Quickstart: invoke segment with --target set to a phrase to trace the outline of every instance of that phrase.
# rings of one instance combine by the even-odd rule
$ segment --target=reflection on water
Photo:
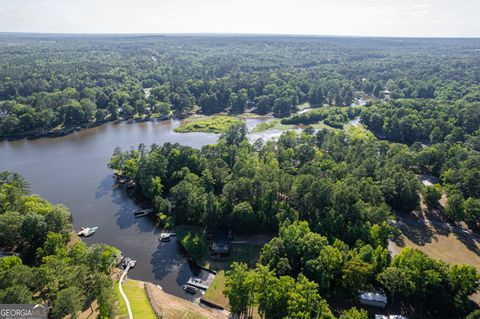
[[[105,243],[118,247],[127,256],[137,260],[137,264],[130,274],[131,278],[154,282],[162,286],[166,292],[183,297],[187,296],[181,287],[192,275],[192,270],[179,250],[175,239],[168,243],[162,243],[158,240],[159,232],[156,228],[153,219],[145,218],[134,219],[131,211],[139,207],[123,190],[116,187],[111,172],[106,166],[115,146],[128,149],[142,143],[148,146],[154,143],[161,145],[166,142],[179,143],[197,148],[217,142],[218,135],[202,133],[176,133],[172,130],[180,124],[178,120],[159,122],[155,121],[139,123],[110,123],[94,128],[80,131],[66,136],[54,138],[43,138],[31,141],[26,139],[9,142],[0,142],[0,171],[7,170],[21,173],[30,181],[32,191],[55,203],[62,203],[71,209],[75,229],[85,226],[99,226],[98,232],[84,240],[89,243]],[[251,128],[267,119],[247,119],[247,125]]]
[[[160,284],[167,292],[182,296],[186,295],[180,285],[185,283],[192,274],[191,269],[173,241],[165,245],[158,240],[158,232],[153,221],[147,218],[134,218],[131,211],[139,206],[121,189],[117,189],[107,164],[115,146],[128,149],[142,143],[149,145],[153,143],[162,144],[166,142],[176,142],[198,148],[207,144],[215,143],[219,136],[213,134],[195,133],[177,134],[172,130],[180,124],[178,121],[130,123],[123,122],[116,124],[111,123],[74,133],[67,136],[55,138],[43,138],[31,141],[26,139],[12,142],[0,142],[0,170],[16,171],[22,174],[30,181],[32,191],[55,203],[63,203],[70,208],[73,216],[74,227],[78,229],[82,226],[99,226],[98,231],[92,236],[85,239],[87,243],[102,242],[121,248],[125,255],[138,260],[136,267],[131,271],[131,277]]]

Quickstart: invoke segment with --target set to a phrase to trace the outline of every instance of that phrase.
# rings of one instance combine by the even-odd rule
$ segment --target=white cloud
[[[423,4],[417,4],[412,7],[416,9],[421,9],[430,7],[432,5],[429,3],[425,3]]]
[[[73,32],[154,33],[210,32],[316,34],[343,35],[418,36],[480,36],[480,20],[476,16],[480,9],[480,0],[422,0],[294,0],[122,0],[0,0],[0,31]]]

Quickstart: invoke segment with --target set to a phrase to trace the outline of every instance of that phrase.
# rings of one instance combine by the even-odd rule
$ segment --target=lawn
[[[232,247],[230,259],[233,262],[241,262],[245,263],[251,267],[254,267],[257,262],[262,246],[260,246],[249,244],[233,244]]]
[[[274,119],[270,121],[258,124],[258,125],[253,128],[252,133],[257,133],[276,129],[284,131],[289,130],[295,128],[295,126],[293,125],[286,125],[281,123],[279,119]]]
[[[470,264],[480,271],[480,244],[473,238],[468,235],[459,232],[447,230],[420,222],[408,221],[400,227],[401,235],[399,239],[394,243],[390,243],[390,249],[396,254],[406,247],[411,247],[422,251],[431,257],[436,259],[440,259],[451,264],[455,263],[460,264]]]
[[[123,289],[126,295],[129,300],[132,310],[134,318],[151,319],[156,319],[155,313],[151,307],[146,295],[143,287],[143,283],[132,279],[127,279],[123,286]],[[117,282],[115,285],[115,291],[117,295],[119,302],[119,318],[128,318],[128,314],[126,305],[124,300],[119,291]]]
[[[195,117],[185,120],[181,126],[174,129],[175,132],[183,133],[190,132],[196,132],[217,133],[217,134],[226,132],[232,125],[236,124],[243,123],[243,121],[236,117],[227,116],[219,115],[220,116],[199,117]]]
[[[227,310],[230,309],[228,298],[223,294],[225,287],[225,271],[219,271],[216,276],[214,280],[202,298],[208,302],[211,302],[222,307]],[[253,312],[253,319],[259,319],[261,318],[258,312],[258,306],[255,306]]]
[[[223,270],[218,272],[213,281],[204,295],[202,299],[222,307],[225,309],[229,309],[228,299],[223,293],[225,286],[225,273]]]
[[[202,315],[188,310],[189,311],[180,310],[176,309],[172,309],[170,310],[169,310],[165,317],[165,319],[204,319],[206,318]]]

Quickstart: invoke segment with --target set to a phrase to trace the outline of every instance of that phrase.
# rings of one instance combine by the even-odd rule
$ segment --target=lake
[[[140,207],[123,190],[115,185],[112,173],[106,166],[115,147],[119,146],[123,149],[136,148],[140,142],[148,146],[154,143],[161,145],[166,142],[179,143],[197,148],[214,143],[218,140],[218,135],[203,133],[176,133],[172,130],[182,123],[176,120],[136,123],[109,123],[93,128],[84,130],[62,137],[32,140],[0,141],[0,171],[8,170],[20,173],[30,181],[32,193],[36,193],[54,203],[61,203],[67,206],[72,213],[74,227],[77,231],[81,226],[98,226],[98,232],[84,240],[88,243],[106,243],[120,249],[125,255],[138,261],[136,266],[129,274],[131,278],[158,283],[166,292],[185,298],[192,298],[183,291],[182,287],[192,275],[192,270],[178,249],[175,239],[168,243],[158,241],[159,231],[155,226],[153,219],[145,218],[134,219],[131,211]],[[247,126],[251,128],[260,123],[268,121],[268,118],[246,119]]]

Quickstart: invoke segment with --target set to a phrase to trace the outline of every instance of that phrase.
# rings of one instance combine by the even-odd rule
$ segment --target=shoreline
[[[58,129],[33,131],[17,133],[5,136],[0,136],[0,142],[18,141],[23,139],[32,140],[43,138],[53,138],[66,136],[76,132],[82,131],[88,129],[98,127],[110,123],[117,124],[122,122],[131,123],[154,122],[164,122],[170,120],[175,120],[182,121],[180,120],[195,121],[204,118],[204,119],[221,116],[237,118],[241,120],[262,118],[277,119],[271,113],[263,115],[255,113],[247,112],[239,114],[231,114],[223,112],[212,114],[204,114],[196,112],[178,116],[163,116],[157,115],[141,118],[132,118],[124,119],[120,118],[115,120],[106,120],[98,122],[79,125]],[[190,133],[180,131],[177,133]],[[201,131],[200,132],[211,133],[213,132]]]
[[[25,139],[31,140],[35,140],[41,138],[53,138],[65,136],[69,135],[75,132],[97,127],[109,123],[114,123],[127,122],[127,123],[131,121],[139,123],[143,122],[154,121],[155,119],[159,119],[159,121],[164,121],[172,118],[165,119],[161,119],[161,117],[152,117],[147,119],[132,119],[134,118],[124,119],[108,120],[92,123],[85,124],[71,127],[47,131],[33,131],[18,133],[12,135],[4,136],[0,137],[0,142],[5,141],[15,141]]]

